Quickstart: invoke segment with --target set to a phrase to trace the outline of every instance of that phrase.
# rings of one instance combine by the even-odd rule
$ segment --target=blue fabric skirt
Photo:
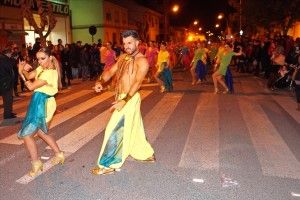
[[[48,130],[46,122],[46,103],[48,98],[52,97],[52,96],[39,92],[34,92],[32,97],[30,103],[26,116],[22,124],[21,130],[16,135],[20,138],[34,134],[38,131],[38,129],[42,130],[45,134],[49,131]]]
[[[207,73],[206,66],[203,62],[204,61],[199,60],[196,65],[195,71],[198,79],[203,80],[204,80]]]
[[[170,69],[168,68],[164,68],[162,72],[161,71],[160,79],[163,81],[165,89],[167,90],[165,91],[171,92],[169,91],[173,91],[173,82],[172,73]]]
[[[230,92],[233,93],[234,91],[233,79],[232,74],[229,68],[228,66],[225,77],[225,82]]]

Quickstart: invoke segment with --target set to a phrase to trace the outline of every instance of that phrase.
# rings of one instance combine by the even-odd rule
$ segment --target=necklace
[[[120,88],[119,90],[120,85],[120,81],[122,76],[126,70],[127,68],[128,73],[129,83],[130,85],[130,79],[133,72],[135,58],[139,51],[136,51],[134,54],[130,55],[126,55],[124,58],[123,62],[120,62],[120,64],[116,75],[116,79],[115,96],[115,100],[117,100],[119,96],[120,92]],[[132,65],[132,69],[130,73],[129,71],[129,67],[130,63]],[[134,62],[131,62],[132,61]]]
[[[127,54],[124,59],[126,60],[124,61],[131,61],[135,59],[135,57],[139,52],[140,51],[136,51],[134,54],[130,55]]]

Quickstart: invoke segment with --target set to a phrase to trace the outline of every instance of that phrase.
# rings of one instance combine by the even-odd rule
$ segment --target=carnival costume
[[[56,69],[49,69],[45,70],[40,65],[36,70],[36,79],[43,80],[47,82],[47,84],[39,88],[35,89],[25,118],[22,124],[21,130],[17,134],[19,138],[21,138],[35,134],[39,129],[44,133],[48,132],[47,124],[52,118],[56,109],[56,104],[54,96],[58,91],[58,75]]]
[[[225,78],[225,82],[227,86],[229,91],[232,92],[234,91],[233,84],[233,80],[231,72],[229,68],[229,64],[230,64],[232,57],[236,54],[232,51],[230,51],[226,53],[223,51],[220,56],[220,66],[218,70],[220,74],[222,74]]]
[[[160,74],[160,77],[159,78],[163,81],[164,85],[166,91],[169,92],[173,91],[173,83],[172,72],[169,67],[166,62],[164,62],[161,64],[163,69]]]
[[[158,56],[157,62],[158,70],[157,70],[160,74],[159,73],[159,78],[163,81],[165,90],[167,91],[171,91],[173,90],[173,86],[172,73],[168,65],[170,57],[170,55],[168,51],[159,51]]]
[[[228,66],[225,77],[225,82],[227,86],[229,91],[231,92],[229,93],[233,93],[234,91],[234,87],[232,74],[230,69]]]
[[[97,162],[97,168],[93,169],[92,173],[97,174],[107,174],[106,172],[112,172],[121,167],[128,156],[132,156],[134,159],[144,161],[152,157],[154,160],[154,151],[151,146],[146,139],[142,118],[140,110],[141,99],[140,95],[137,91],[126,103],[124,107],[120,110],[114,110],[106,128],[103,142]],[[118,91],[120,86],[120,80],[123,76],[124,72],[133,73],[128,71],[129,67],[129,64],[134,62],[134,58],[128,58],[128,56],[124,56],[118,64],[119,64],[118,70],[116,75],[117,79],[116,92],[116,100],[120,100],[126,98],[127,94],[122,93]],[[104,172],[103,173],[103,169],[108,169],[108,171]]]

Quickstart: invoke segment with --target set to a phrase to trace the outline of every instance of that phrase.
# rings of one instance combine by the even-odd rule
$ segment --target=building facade
[[[100,38],[104,43],[109,41],[114,43],[121,44],[121,32],[127,29],[134,29],[138,31],[142,40],[147,41],[153,40],[156,41],[160,32],[159,23],[162,16],[160,13],[138,4],[133,0],[128,0],[124,1],[120,0],[91,0],[87,1],[77,0],[70,0],[70,5],[72,20],[72,29],[73,41],[81,41],[84,43],[89,43],[96,42]],[[90,26],[95,26],[97,29],[97,33],[92,37],[88,31]]]
[[[110,41],[110,42],[118,44],[122,44],[121,33],[125,30],[129,28],[128,23],[128,10],[125,8],[116,4],[112,3],[108,1],[104,1],[103,7],[104,13],[103,11],[104,17],[104,41],[106,42]]]
[[[163,16],[158,12],[138,4],[133,0],[90,0],[86,1],[80,0],[43,0],[52,4],[54,14],[57,22],[55,27],[46,39],[56,45],[58,39],[62,39],[63,44],[79,41],[83,43],[97,43],[99,38],[104,42],[110,41],[118,44],[122,43],[120,33],[127,29],[134,29],[138,31],[143,41],[157,41],[160,34],[160,23]],[[34,29],[25,18],[23,18],[21,6],[21,0],[0,0],[0,49],[11,43],[15,43],[20,46],[26,44],[34,44],[35,40],[39,35],[35,33]],[[37,0],[31,0],[32,5],[31,8],[34,19],[39,25],[40,21],[40,17],[37,13]],[[92,36],[89,32],[91,25],[96,27],[96,34]]]
[[[135,29],[139,32],[140,36],[143,41],[158,41],[160,33],[160,22],[163,18],[163,15],[147,7],[141,5],[137,3],[133,0],[107,0],[107,1],[123,7],[127,9],[128,11],[128,27],[134,29]]]
[[[72,16],[72,25],[73,41],[81,41],[84,43],[96,43],[100,39],[104,42],[108,42],[108,41],[120,44],[120,33],[124,30],[128,28],[128,20],[127,9],[123,7],[105,0],[91,0],[87,1],[77,0],[70,0],[70,5]],[[97,30],[95,35],[93,37],[89,32],[89,27],[95,26]]]
[[[40,37],[34,31],[33,27],[30,26],[27,20],[23,18],[20,0],[4,0],[0,2],[0,49],[10,43],[15,43],[19,46],[26,44],[27,45],[30,43],[34,43],[36,37]],[[62,39],[63,43],[68,43],[72,41],[70,22],[69,7],[68,0],[46,0],[52,4],[53,12],[57,22],[55,27],[47,38],[49,40],[54,44],[56,44],[58,39]],[[40,17],[37,13],[37,4],[36,0],[31,0],[31,9],[34,14],[34,19],[38,25],[40,21]]]
[[[0,9],[0,50],[4,48],[7,45],[11,43],[15,43],[19,45],[21,45],[25,43],[25,34],[24,29],[23,18],[19,9],[9,4],[5,4],[2,0],[1,2]]]

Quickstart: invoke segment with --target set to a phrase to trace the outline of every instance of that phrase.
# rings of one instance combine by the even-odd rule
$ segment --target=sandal
[[[106,168],[96,167],[92,169],[91,172],[92,174],[97,175],[104,175],[113,174],[116,170],[112,168]]]
[[[147,162],[152,163],[156,162],[156,160],[155,155],[152,155],[152,156],[146,159],[147,160],[142,160],[142,162]]]

